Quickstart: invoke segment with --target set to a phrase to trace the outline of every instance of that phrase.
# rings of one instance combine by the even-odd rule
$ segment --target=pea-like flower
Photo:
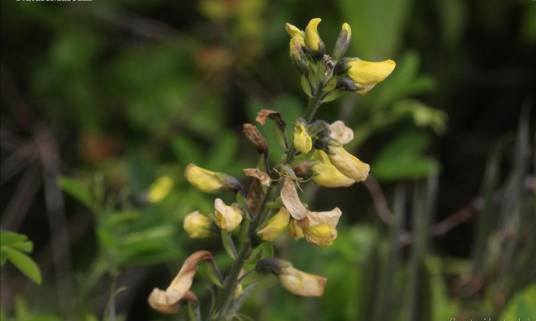
[[[166,290],[162,290],[155,287],[148,297],[148,304],[154,309],[165,314],[173,314],[178,312],[181,301],[197,301],[196,296],[190,291],[197,268],[198,265],[201,261],[212,260],[213,257],[211,253],[207,251],[197,251],[190,255],[186,260],[178,273]]]
[[[185,172],[185,176],[188,182],[200,190],[207,193],[215,193],[223,191],[237,191],[241,189],[241,185],[237,179],[229,175],[222,173],[211,171],[200,167],[191,163],[187,165]]]
[[[317,28],[322,19],[318,18],[312,18],[309,22],[305,29],[305,45],[307,49],[314,53],[323,53],[325,48],[322,40],[319,34]]]
[[[297,120],[294,126],[293,144],[297,151],[304,154],[308,153],[312,148],[312,138],[309,134],[307,130],[307,124],[302,120]]]
[[[184,220],[183,225],[184,230],[188,233],[189,237],[196,239],[201,238],[205,238],[210,235],[210,231],[211,219],[208,217],[202,214],[198,211],[194,211],[186,215]]]
[[[357,58],[350,58],[345,63],[347,70],[347,74],[353,82],[355,86],[355,91],[357,94],[364,95],[390,75],[393,71],[396,65],[396,63],[392,60],[386,60],[379,62],[373,62],[367,61]]]
[[[304,220],[299,222],[302,226],[305,239],[309,242],[319,246],[330,246],[337,237],[337,232],[336,227],[342,214],[341,210],[338,208],[334,208],[333,210],[320,212],[309,212]]]
[[[333,61],[337,61],[344,56],[349,46],[351,38],[351,34],[352,34],[350,25],[347,23],[343,23],[332,54]]]
[[[146,196],[146,200],[150,203],[157,203],[164,199],[168,195],[172,188],[174,183],[172,179],[168,176],[164,176],[159,178],[154,182],[150,186],[147,192]]]
[[[262,272],[271,272],[277,276],[282,286],[290,292],[298,296],[311,297],[319,297],[323,295],[327,279],[324,277],[304,272],[293,267],[291,263],[277,258],[266,258],[258,261],[256,268],[257,271]]]
[[[216,198],[214,203],[215,213],[215,222],[218,227],[225,231],[230,232],[234,230],[241,223],[242,219],[242,212],[240,207],[238,204],[226,205],[220,198]]]
[[[338,144],[333,144],[328,146],[328,155],[331,162],[342,174],[353,179],[357,182],[365,181],[368,176],[370,170],[370,166],[363,162],[353,155],[344,149],[345,148]]]
[[[282,207],[276,214],[271,217],[268,221],[257,233],[262,240],[267,241],[273,241],[285,230],[289,223],[290,216],[286,208]]]
[[[328,155],[324,151],[320,150],[316,150],[314,153],[312,158],[314,162],[312,167],[313,173],[313,181],[320,186],[331,188],[344,187],[350,186],[355,183],[355,180],[342,174],[331,162]]]

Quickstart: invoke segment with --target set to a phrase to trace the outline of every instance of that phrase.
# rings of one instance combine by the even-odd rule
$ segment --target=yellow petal
[[[333,210],[320,212],[308,212],[307,218],[303,224],[304,236],[307,241],[319,246],[330,246],[337,237],[337,232],[336,227],[342,214],[341,210],[338,208],[334,208]]]
[[[191,238],[204,238],[210,236],[210,230],[211,220],[206,216],[202,214],[198,211],[193,212],[188,214],[185,218],[183,224],[183,228],[188,234]]]
[[[333,145],[329,147],[329,157],[332,164],[344,175],[353,179],[357,182],[365,181],[368,176],[370,170],[370,166],[360,160],[356,157],[345,150],[342,146]]]
[[[221,176],[217,173],[200,167],[193,164],[189,164],[185,170],[185,176],[189,183],[202,191],[209,193],[215,193],[220,191],[224,188],[224,183]]]
[[[331,188],[344,187],[350,186],[355,183],[355,180],[344,175],[332,164],[328,157],[326,153],[320,150],[316,150],[313,156],[313,160],[317,160],[314,163],[312,168],[313,172],[313,181],[320,186]]]
[[[215,211],[215,222],[218,227],[226,231],[231,232],[241,223],[242,219],[242,213],[240,207],[234,203],[232,206],[227,205],[219,198],[217,198],[214,203]]]
[[[171,178],[167,176],[159,177],[154,183],[152,183],[148,190],[146,197],[147,201],[151,203],[157,203],[164,199],[168,195],[172,188],[174,183]]]
[[[313,18],[315,19],[311,19],[305,29],[305,44],[307,48],[313,51],[319,51],[321,46],[321,39],[317,29],[318,25],[321,21],[321,19],[319,18]]]
[[[308,297],[318,297],[323,295],[326,282],[327,282],[326,278],[316,275],[307,273],[294,268],[295,267],[290,266],[290,267],[283,268],[278,276],[282,286],[292,293],[296,295]]]
[[[393,60],[387,60],[379,62],[371,62],[359,59],[355,59],[348,62],[350,67],[348,71],[349,76],[356,82],[360,85],[365,85],[376,84],[382,81],[390,75],[395,68],[396,64]]]
[[[289,23],[286,23],[285,25],[285,29],[292,39],[292,37],[303,37],[304,34],[302,30],[297,27],[296,26]]]
[[[312,139],[310,135],[308,134],[307,129],[304,123],[302,122],[296,122],[294,129],[293,144],[297,151],[304,154],[308,153],[312,148]]]
[[[304,235],[303,230],[299,224],[299,222],[293,219],[292,219],[289,224],[289,236],[293,237],[295,239],[299,239],[304,237]]]
[[[263,241],[273,241],[285,230],[289,223],[290,216],[286,208],[282,207],[272,218],[270,218],[263,228],[260,229],[257,233]]]

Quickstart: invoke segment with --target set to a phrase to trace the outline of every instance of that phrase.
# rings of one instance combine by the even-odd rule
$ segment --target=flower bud
[[[323,54],[324,50],[324,44],[319,34],[317,29],[318,25],[322,20],[319,18],[312,18],[309,22],[305,29],[305,47],[315,54]]]
[[[155,182],[152,183],[147,192],[146,196],[146,200],[150,203],[157,203],[164,199],[168,195],[172,188],[174,183],[171,178],[167,176],[159,177]]]
[[[211,222],[210,218],[202,214],[198,211],[194,211],[194,212],[187,214],[184,220],[183,225],[184,230],[187,232],[190,238],[204,238],[210,236],[210,228]]]
[[[247,123],[243,124],[243,131],[246,137],[254,144],[256,148],[259,153],[265,153],[268,149],[268,145],[265,138],[253,124],[252,124]]]
[[[294,133],[293,142],[295,149],[301,153],[305,154],[309,152],[312,148],[312,138],[309,134],[307,130],[306,123],[303,121],[297,120],[294,126]]]
[[[268,221],[257,233],[262,240],[271,242],[275,240],[285,229],[289,223],[290,216],[286,208],[282,207],[275,215],[271,217]]]
[[[327,279],[321,276],[307,273],[294,268],[289,262],[275,258],[266,258],[258,261],[256,269],[261,272],[270,272],[276,274],[283,287],[293,294],[306,297],[318,297],[323,295]]]
[[[330,246],[337,237],[337,232],[336,227],[342,214],[341,210],[337,208],[332,209],[334,210],[321,212],[309,212],[306,219],[301,222],[305,238],[307,241],[319,246]]]
[[[357,87],[356,93],[363,95],[372,89],[377,84],[389,76],[395,68],[396,64],[393,60],[387,60],[379,62],[371,62],[359,59],[359,58],[350,59],[345,63],[348,68],[347,73]]]
[[[198,265],[201,261],[212,260],[213,257],[211,253],[207,251],[197,251],[188,257],[183,264],[179,272],[165,291],[157,288],[154,288],[148,298],[149,305],[154,309],[162,313],[169,314],[177,313],[179,309],[179,305],[181,300],[197,301],[196,296],[190,291],[197,268]]]
[[[185,176],[188,182],[200,190],[207,193],[215,193],[223,191],[237,191],[241,189],[240,182],[235,178],[229,175],[222,173],[214,172],[200,167],[191,163],[187,165],[185,172]]]
[[[346,187],[350,186],[355,183],[354,179],[348,177],[342,174],[331,162],[328,156],[324,151],[320,150],[316,150],[313,156],[314,164],[312,168],[313,170],[313,181],[320,186],[331,188],[342,187]]]
[[[353,179],[357,182],[365,181],[368,176],[370,170],[370,166],[363,162],[353,155],[347,151],[341,146],[337,144],[332,145],[328,146],[328,155],[331,162],[342,174]]]
[[[238,204],[233,204],[230,206],[226,205],[220,198],[216,198],[214,203],[215,211],[215,222],[218,227],[228,232],[232,231],[241,223],[242,219],[242,212]]]
[[[344,145],[352,141],[354,137],[354,133],[352,129],[346,126],[344,122],[339,120],[334,122],[329,126],[330,130],[330,137],[335,140],[339,143],[343,145]]]
[[[343,23],[342,27],[336,42],[335,47],[333,51],[332,57],[334,61],[337,61],[344,56],[349,46],[351,38],[351,28],[349,24],[347,23]]]
[[[300,29],[293,25],[289,23],[286,23],[285,25],[285,29],[291,38],[296,38],[302,47],[303,46],[305,45],[304,38],[304,32]]]

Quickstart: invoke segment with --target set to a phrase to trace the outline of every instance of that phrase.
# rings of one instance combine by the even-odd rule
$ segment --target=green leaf
[[[25,235],[10,231],[6,231],[2,230],[4,231],[0,231],[0,244],[3,246],[9,246],[16,243],[21,242],[26,242],[28,239],[26,235]]]
[[[372,172],[379,180],[390,181],[404,179],[417,179],[426,177],[439,166],[437,161],[423,155],[423,151],[427,144],[427,137],[423,134],[416,132],[410,132],[396,139],[384,148],[372,165]]]
[[[86,185],[80,181],[63,176],[59,178],[58,183],[61,189],[68,194],[79,201],[83,204],[89,208],[92,208],[93,206],[92,198],[90,190],[87,185]]]
[[[529,320],[536,316],[536,283],[535,283],[525,288],[525,290],[519,293],[511,299],[502,313],[499,320]]]
[[[171,142],[171,147],[174,154],[178,161],[181,166],[185,166],[189,163],[194,163],[199,165],[202,159],[201,151],[198,148],[195,143],[188,138],[184,136],[176,136]]]
[[[338,0],[343,18],[348,21],[352,28],[352,44],[355,52],[365,59],[383,59],[393,55],[398,50],[403,33],[405,29],[409,11],[411,6],[411,0]]]
[[[18,251],[10,247],[2,246],[2,252],[4,252],[6,258],[24,274],[33,281],[38,284],[41,284],[42,280],[41,275],[39,268],[35,262],[31,258],[25,254]]]
[[[226,134],[218,140],[208,153],[207,159],[210,160],[206,163],[206,167],[212,170],[222,171],[225,170],[228,165],[232,163],[234,157],[238,149],[238,140],[235,135]]]
[[[223,230],[221,230],[221,234],[222,244],[224,248],[224,249],[230,258],[234,260],[238,257],[238,254],[231,235],[227,232]]]

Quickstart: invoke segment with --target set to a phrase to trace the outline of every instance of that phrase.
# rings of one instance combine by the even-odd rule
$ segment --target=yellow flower
[[[377,84],[389,76],[395,68],[396,64],[393,60],[387,60],[379,62],[371,62],[355,58],[347,62],[348,70],[348,76],[350,77],[357,87],[356,93],[361,94],[365,94],[373,88]]]
[[[306,297],[318,297],[323,295],[327,279],[321,276],[308,273],[299,270],[293,267],[291,263],[277,258],[264,258],[257,262],[256,270],[259,272],[270,272],[277,275],[283,287],[293,294]]]
[[[337,237],[337,232],[336,227],[342,214],[341,210],[337,208],[332,209],[334,210],[321,212],[309,212],[306,218],[302,224],[305,238],[307,241],[319,246],[330,246]]]
[[[188,182],[200,190],[204,192],[211,193],[215,193],[226,190],[230,190],[235,191],[240,189],[240,183],[233,177],[223,173],[214,172],[200,167],[191,163],[187,165],[185,172],[185,176]]]
[[[172,188],[174,183],[171,178],[167,176],[164,176],[159,178],[154,182],[150,186],[146,195],[147,201],[151,203],[157,203],[164,199],[168,195]]]
[[[304,154],[308,153],[312,148],[312,140],[311,136],[307,132],[306,124],[302,121],[297,121],[294,127],[293,144],[297,151]]]
[[[310,50],[314,52],[318,52],[322,50],[324,46],[317,29],[318,25],[321,21],[321,18],[312,18],[309,22],[305,29],[305,46]]]
[[[332,164],[328,156],[324,151],[320,150],[316,150],[313,155],[314,162],[312,167],[313,173],[313,180],[317,185],[330,188],[342,187],[346,187],[350,186],[355,183],[355,180],[344,175]]]
[[[347,23],[343,23],[342,27],[336,42],[332,55],[333,61],[337,61],[344,56],[349,46],[352,32],[351,33],[351,28],[349,24]]]
[[[226,231],[231,232],[241,223],[242,219],[242,212],[238,204],[233,204],[230,206],[226,205],[220,198],[217,198],[214,203],[215,211],[215,222],[218,227]]]
[[[210,228],[211,222],[210,218],[202,214],[198,211],[194,211],[194,212],[187,214],[184,220],[183,225],[184,230],[188,233],[189,237],[194,238],[204,238],[210,236]]]
[[[289,225],[289,235],[295,239],[299,239],[304,237],[304,235],[303,230],[299,224],[299,222],[293,219],[291,219]]]
[[[149,305],[154,309],[162,313],[169,314],[177,313],[179,309],[179,305],[181,300],[197,301],[196,296],[190,291],[197,268],[198,264],[202,261],[208,260],[212,260],[212,254],[207,251],[196,251],[186,259],[177,275],[165,291],[157,288],[154,288],[148,298]]]
[[[293,25],[289,23],[285,23],[285,28],[288,34],[289,34],[291,38],[296,38],[296,40],[301,46],[305,46],[304,37],[304,32],[300,29]]]
[[[347,151],[340,145],[335,144],[329,146],[328,155],[331,162],[342,174],[353,179],[357,182],[364,181],[368,177],[370,166],[363,162],[353,155]]]
[[[323,295],[327,279],[321,276],[308,273],[299,270],[292,267],[283,268],[281,272],[278,276],[282,286],[290,292],[294,294],[299,296],[310,297],[319,297]]]
[[[267,223],[257,233],[263,241],[274,241],[285,229],[288,225],[290,216],[286,208],[282,207],[273,217],[269,219]]]

